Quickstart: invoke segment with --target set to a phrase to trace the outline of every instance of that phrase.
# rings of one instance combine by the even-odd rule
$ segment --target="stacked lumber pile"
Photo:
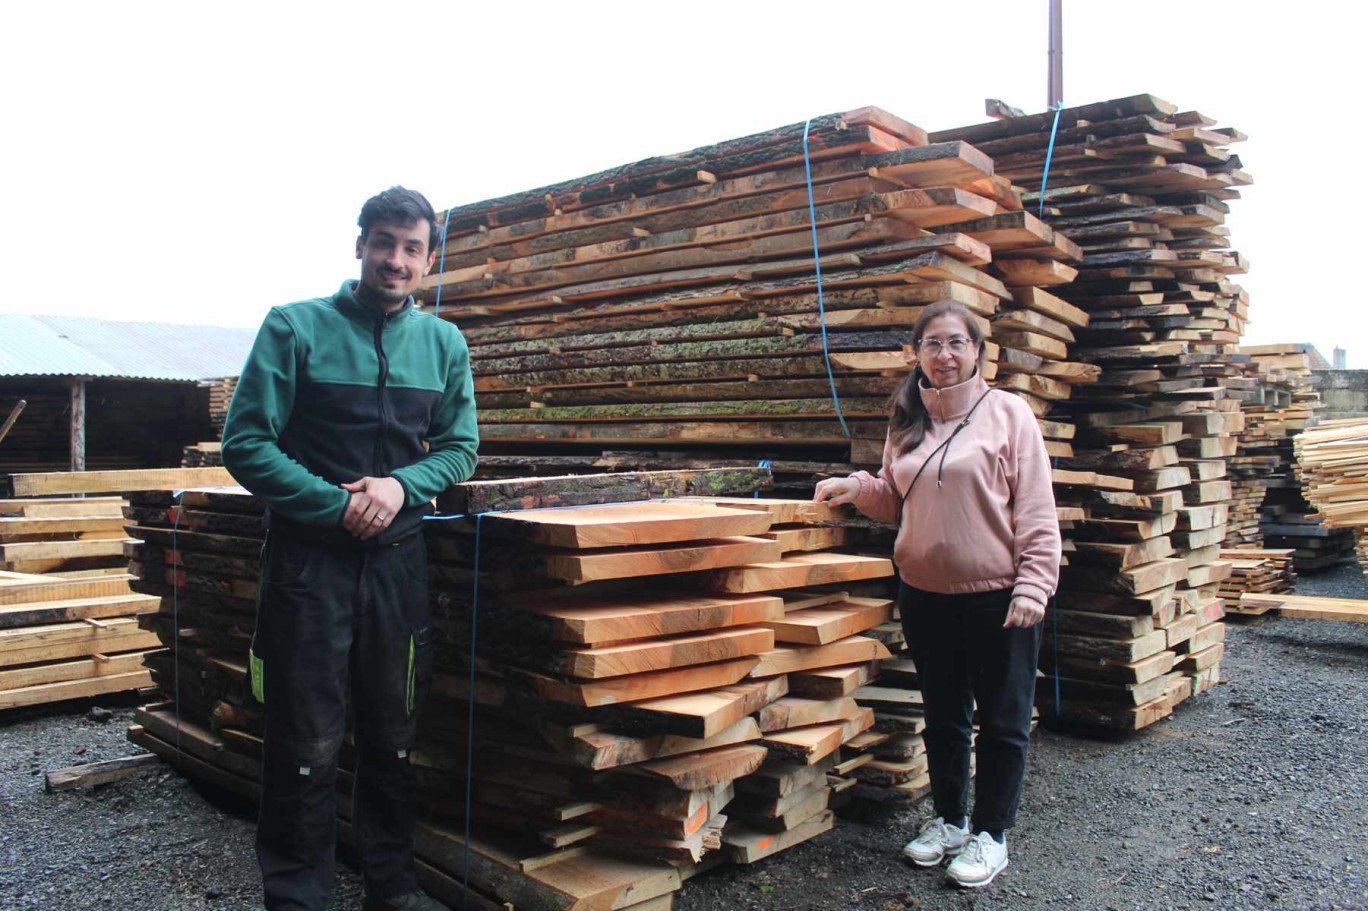
[[[1325,422],[1315,429],[1304,431],[1294,439],[1297,461],[1296,472],[1307,498],[1317,511],[1312,517],[1328,530],[1350,529],[1357,537],[1357,551],[1360,564],[1368,573],[1368,549],[1365,545],[1365,536],[1368,532],[1368,420],[1359,418]]]
[[[128,574],[69,578],[0,572],[0,710],[149,687],[151,679],[142,662],[147,650],[159,645],[156,637],[139,629],[137,615],[157,608],[158,598],[133,593]]]
[[[209,414],[210,422],[216,433],[216,438],[221,439],[228,412],[238,379],[237,377],[226,377],[212,383],[208,384],[209,398]]]
[[[182,467],[190,468],[211,467],[219,467],[223,466],[221,443],[217,442],[201,442],[183,448]]]
[[[0,570],[18,574],[123,572],[126,565],[123,556],[125,536],[121,511],[122,501],[119,497],[94,497],[90,498],[17,499],[0,500]]]
[[[1228,460],[1228,472],[1232,482],[1232,498],[1225,546],[1261,548],[1263,536],[1260,526],[1262,511],[1269,488],[1291,478],[1291,467],[1284,455],[1290,456],[1287,428],[1280,415],[1291,402],[1291,382],[1281,370],[1270,370],[1256,359],[1244,367],[1244,379],[1251,384],[1248,389],[1228,390],[1229,397],[1239,399],[1244,417],[1244,428],[1238,433],[1237,453]]]
[[[131,590],[126,548],[135,541],[125,534],[124,501],[120,496],[57,497],[0,500],[0,546],[5,566],[0,573],[0,709],[144,688],[151,683],[143,664],[144,651],[158,644],[157,638],[139,628],[136,616],[157,609],[158,599]],[[223,470],[190,473],[174,470],[92,472],[13,475],[13,486],[22,493],[37,496],[68,493],[80,494],[123,490],[127,483],[176,487],[187,481],[228,478]]]
[[[1244,479],[1245,495],[1251,500],[1261,490],[1259,540],[1246,535],[1246,542],[1296,550],[1297,567],[1308,572],[1339,563],[1351,549],[1350,533],[1323,528],[1310,514],[1314,511],[1303,495],[1302,486],[1292,470],[1295,460],[1293,436],[1317,422],[1324,407],[1313,384],[1311,360],[1303,344],[1244,346],[1240,352],[1253,358],[1246,375],[1258,378],[1261,394],[1243,404],[1246,415],[1246,432],[1242,434],[1239,464],[1232,466]]]
[[[444,511],[464,517],[429,523],[437,673],[413,754],[423,805],[432,811],[418,826],[417,843],[429,888],[440,893],[462,869],[466,753],[473,748],[472,885],[479,900],[545,909],[597,879],[599,893],[647,898],[675,890],[683,879],[722,860],[749,863],[831,828],[834,790],[850,787],[840,747],[872,727],[874,714],[851,698],[890,653],[873,633],[891,620],[891,602],[849,593],[892,574],[890,560],[857,554],[860,531],[835,510],[809,501],[700,496],[699,492],[752,492],[768,481],[768,471],[752,469],[470,482],[443,496]],[[259,777],[261,718],[247,698],[245,657],[253,624],[263,504],[238,489],[133,494],[128,509],[139,589],[158,596],[177,592],[178,626],[167,604],[142,620],[167,646],[146,659],[156,681],[168,693],[179,682],[181,722],[166,704],[144,708],[130,736],[151,751],[179,762],[186,771],[251,794]]]
[[[814,480],[879,462],[889,397],[914,362],[909,329],[926,304],[957,300],[979,316],[996,341],[987,374],[1026,398],[1039,416],[1098,371],[1067,360],[1067,345],[1087,315],[1042,289],[1069,277],[1080,250],[1023,209],[1017,192],[993,172],[992,160],[964,142],[928,143],[924,131],[882,110],[868,108],[812,120],[809,143],[824,292],[819,303],[803,156],[803,123],[618,168],[528,192],[449,209],[442,265],[424,283],[425,306],[458,324],[469,341],[481,424],[481,476],[756,463],[745,446],[772,460],[780,491],[810,491]],[[1071,425],[1044,422],[1054,455],[1067,454]],[[833,402],[833,384],[851,434],[843,430]]]
[[[223,466],[220,444],[227,415],[238,378],[228,377],[213,382],[202,384],[208,389],[209,411],[209,419],[214,431],[214,439],[191,444],[184,447],[181,465],[188,468],[210,467]]]
[[[1227,389],[1246,387],[1237,343],[1247,317],[1247,296],[1228,276],[1245,271],[1245,262],[1228,247],[1225,213],[1249,178],[1227,146],[1245,136],[1148,94],[1062,110],[1046,188],[1041,192],[1054,112],[933,133],[933,141],[968,141],[994,157],[997,174],[1032,190],[1022,200],[1085,252],[1074,281],[1051,290],[1089,316],[1089,324],[1079,330],[1070,356],[1101,368],[1099,381],[1058,406],[1078,423],[1073,455],[1059,466],[1097,475],[1068,486],[1056,475],[1059,504],[1087,515],[1066,529],[1067,563],[1041,666],[1051,678],[1040,685],[1042,715],[1123,728],[1141,728],[1167,715],[1176,703],[1218,679],[1223,633],[1219,587],[1233,567],[1220,558],[1233,492],[1224,461],[1234,454],[1243,416]]]
[[[1296,574],[1292,549],[1268,549],[1240,548],[1221,551],[1221,559],[1232,562],[1232,573],[1221,585],[1219,592],[1227,613],[1244,613],[1243,598],[1245,594],[1279,594],[1291,592],[1295,585]]]
[[[923,735],[925,728],[924,709],[917,672],[909,651],[881,664],[879,677],[853,694],[856,702],[874,712],[874,728],[852,740],[846,750],[853,754],[841,771],[858,783],[851,791],[852,797],[875,801],[915,801],[930,792],[929,766]]]

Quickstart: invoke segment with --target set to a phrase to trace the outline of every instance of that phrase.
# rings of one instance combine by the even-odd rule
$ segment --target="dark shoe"
[[[450,911],[449,907],[418,890],[406,894],[384,899],[367,896],[363,902],[362,911]]]

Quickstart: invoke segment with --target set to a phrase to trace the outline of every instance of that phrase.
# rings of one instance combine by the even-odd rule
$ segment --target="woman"
[[[870,518],[899,524],[893,555],[902,582],[898,604],[921,682],[927,725],[924,733],[936,818],[926,821],[903,852],[915,865],[931,867],[952,856],[947,876],[962,887],[985,887],[1007,864],[1005,831],[1013,825],[1023,784],[1042,620],[1057,585],[1062,550],[1048,458],[1034,414],[1021,398],[988,388],[980,372],[986,354],[982,330],[966,308],[948,300],[927,307],[912,328],[919,364],[895,396],[880,472],[824,480],[817,485],[815,499],[835,505],[850,503]],[[976,797],[971,820],[966,817],[974,702],[979,712]]]

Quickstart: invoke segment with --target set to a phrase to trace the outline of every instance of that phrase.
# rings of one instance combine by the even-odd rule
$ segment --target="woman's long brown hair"
[[[920,343],[929,323],[939,317],[949,315],[958,317],[964,324],[968,335],[978,351],[977,366],[981,372],[986,356],[984,334],[977,319],[963,304],[955,301],[939,301],[924,308],[913,327],[913,343],[918,353],[918,364],[894,394],[890,403],[889,436],[896,454],[904,454],[916,448],[925,436],[931,419],[922,400],[919,388],[924,377],[920,362]]]

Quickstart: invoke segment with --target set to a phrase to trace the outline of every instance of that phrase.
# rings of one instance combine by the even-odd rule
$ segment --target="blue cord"
[[[1042,179],[1038,210],[1038,217],[1043,219],[1043,214],[1046,198],[1045,194],[1049,176],[1060,116],[1062,109],[1062,100],[1056,106]]]
[[[803,150],[811,229],[814,253],[821,333],[825,365],[837,418],[844,434],[848,439],[852,436],[843,414],[835,382],[830,356],[825,314],[823,285],[815,210],[815,202],[812,179],[809,149],[809,139],[810,119],[805,122],[803,137]]]
[[[1058,630],[1058,610],[1052,599],[1047,601],[1047,608],[1051,615],[1054,649],[1054,673],[1055,713],[1057,718],[1062,717],[1062,704],[1061,687],[1059,671]],[[1051,459],[1052,468],[1058,468],[1058,456]]]
[[[442,238],[441,253],[438,270],[438,282],[435,303],[434,315],[440,317],[440,309],[442,289],[442,279],[441,277],[444,272],[444,267],[447,239],[447,235],[449,224],[449,209],[444,215],[442,234]]]
[[[482,513],[475,516],[476,521],[472,591],[469,693],[466,770],[464,862],[462,906],[463,911],[467,906],[469,895],[470,855],[474,736],[476,669],[476,645],[478,624],[479,584],[482,519]]]
[[[175,492],[176,510],[173,525],[172,548],[173,635],[173,698],[176,726],[176,749],[178,758],[182,753],[181,739],[181,702],[179,696],[179,654],[178,581],[175,576],[176,569],[179,565],[178,544],[178,530],[185,489]]]
[[[1050,609],[1052,621],[1054,648],[1054,666],[1055,713],[1057,718],[1062,717],[1062,703],[1061,686],[1059,670],[1058,631],[1058,612],[1057,607],[1048,605]]]
[[[761,459],[757,467],[764,469],[768,469],[772,468],[772,463],[770,459]],[[760,492],[758,489],[752,493],[754,498],[759,500]]]

